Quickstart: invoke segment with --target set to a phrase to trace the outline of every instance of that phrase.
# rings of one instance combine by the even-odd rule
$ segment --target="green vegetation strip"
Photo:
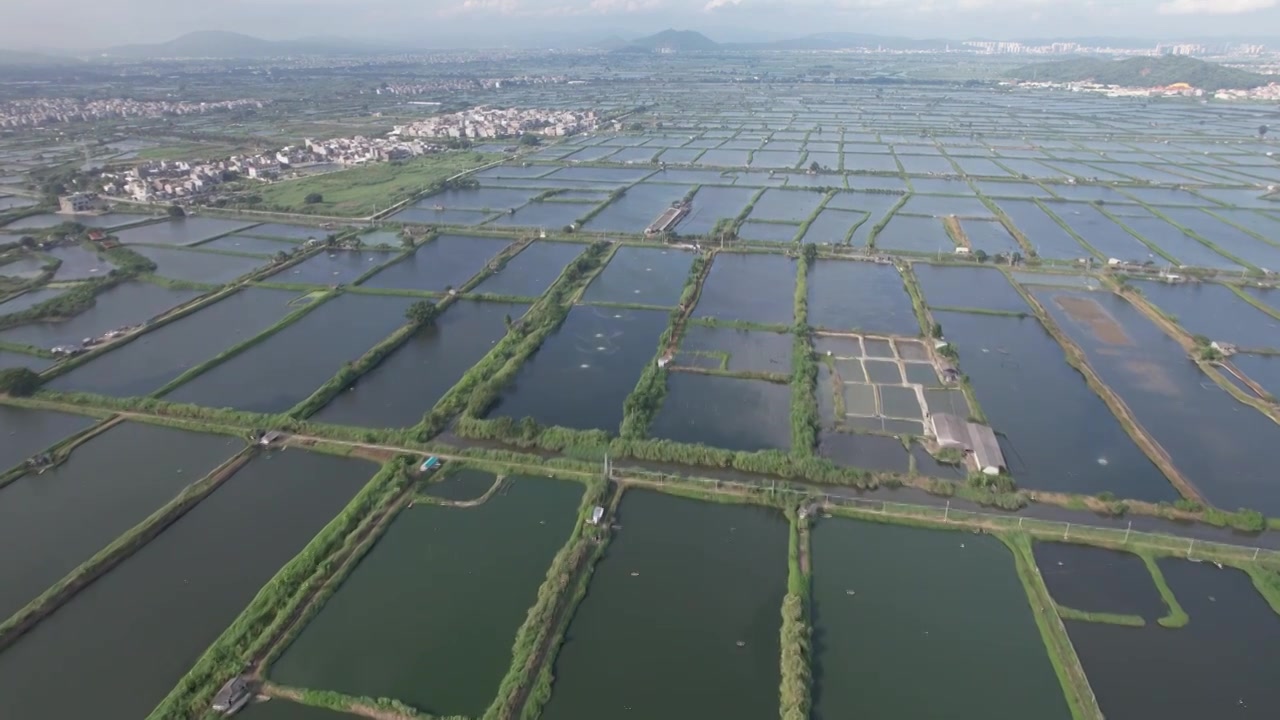
[[[807,275],[816,257],[817,249],[815,245],[806,245],[801,261],[797,265],[797,278],[794,299],[794,329],[793,334],[790,418],[792,452],[799,457],[812,457],[818,442],[818,434],[821,424],[816,394],[818,367],[812,347],[807,319]]]
[[[1000,310],[981,308],[941,306],[934,306],[930,309],[938,311],[983,315],[1022,318],[1030,317],[1031,313],[1023,311],[1016,311]]]
[[[1062,619],[1134,627],[1143,627],[1147,624],[1141,616],[1133,615],[1081,611],[1060,605],[1056,605],[1058,614]]]
[[[1014,555],[1017,572],[1027,594],[1029,603],[1047,649],[1050,660],[1063,688],[1068,705],[1075,720],[1100,720],[1103,716],[1063,624],[1035,563],[1030,536],[1024,533],[998,533],[999,538],[1008,546]]]
[[[269,683],[263,687],[264,694],[313,707],[371,717],[384,717],[409,718],[416,720],[469,720],[462,716],[445,717],[432,715],[394,699],[361,697],[353,696],[334,691],[287,687]]]
[[[246,448],[200,480],[187,487],[173,499],[76,568],[0,625],[0,650],[12,644],[20,636],[64,604],[86,587],[148,543],[232,476],[253,457],[254,448]]]
[[[219,687],[244,669],[289,622],[291,615],[299,611],[310,590],[319,585],[328,574],[328,562],[344,545],[362,523],[394,499],[408,482],[405,460],[399,459],[384,465],[338,516],[322,529],[303,550],[269,581],[230,627],[215,641],[169,694],[147,717],[151,720],[181,720],[202,716]]]
[[[1167,628],[1179,628],[1185,626],[1189,621],[1189,617],[1174,595],[1155,558],[1154,554],[1150,552],[1138,552],[1137,554],[1142,558],[1168,610],[1168,614],[1157,621],[1160,626]]]
[[[812,630],[809,624],[809,577],[801,559],[808,556],[808,549],[800,546],[807,541],[807,532],[802,532],[802,525],[806,520],[798,517],[794,509],[789,508],[786,513],[790,522],[788,565],[788,591],[783,600],[780,636],[781,649],[780,716],[781,720],[806,720],[809,716],[812,700],[811,685]]]

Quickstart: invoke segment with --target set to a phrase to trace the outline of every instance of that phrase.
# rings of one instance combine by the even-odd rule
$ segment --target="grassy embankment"
[[[805,720],[809,717],[812,700],[812,647],[810,619],[810,573],[807,519],[799,517],[794,507],[786,511],[790,527],[788,557],[788,588],[782,606],[781,644],[780,719],[785,720]]]
[[[330,573],[331,564],[350,544],[362,541],[360,526],[378,522],[381,513],[405,493],[409,478],[405,460],[395,460],[384,465],[336,518],[324,527],[301,552],[284,566],[263,588],[240,615],[207,650],[170,693],[148,716],[150,720],[176,720],[202,716],[214,693],[229,679],[242,671],[266,650],[269,642],[280,635],[303,606],[307,598],[321,586]]]
[[[118,565],[157,536],[225,482],[254,456],[254,447],[243,450],[185,489],[163,506],[70,572],[64,577],[5,621],[0,624],[0,650],[8,646],[94,581]]]
[[[893,206],[889,210],[882,219],[877,222],[872,228],[868,238],[868,249],[874,249],[878,236],[891,221],[896,214],[907,202],[911,196],[905,193],[900,200]]]
[[[423,156],[402,162],[374,163],[326,174],[251,187],[253,193],[260,198],[260,202],[244,206],[249,209],[331,216],[365,217],[415,195],[432,191],[450,177],[502,159],[500,155],[462,151]],[[320,194],[321,202],[309,203],[305,200],[311,194]]]
[[[811,332],[808,324],[807,303],[808,288],[807,277],[817,254],[815,246],[809,245],[797,265],[797,275],[793,301],[793,336],[790,414],[792,455],[803,458],[812,458],[818,443],[818,435],[821,425],[816,394],[818,368],[811,342]]]

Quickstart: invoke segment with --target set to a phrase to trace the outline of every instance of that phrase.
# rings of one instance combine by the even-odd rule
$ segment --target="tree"
[[[820,164],[815,160],[810,165],[808,170],[812,173],[818,173],[821,168]]]
[[[818,255],[818,248],[816,244],[811,243],[804,245],[802,254],[806,267],[811,267]]]
[[[176,204],[170,204],[167,209],[167,215],[171,218],[182,218],[186,216],[185,210],[180,206]]]
[[[306,195],[303,201],[307,204],[318,204],[323,202],[323,196],[319,193],[314,192]]]
[[[434,304],[425,300],[421,300],[410,305],[406,310],[405,315],[406,319],[418,326],[423,326],[428,324],[433,321],[437,314],[438,310]]]
[[[538,136],[531,133],[526,133],[519,139],[519,144],[523,146],[536,146],[541,144],[541,140]]]
[[[413,236],[407,233],[403,233],[400,237],[400,241],[401,245],[407,249],[411,249],[414,247],[415,243]]]
[[[29,236],[22,236],[19,241],[20,246],[26,249],[32,249],[36,247],[37,243],[35,237]]]
[[[935,321],[932,325],[931,330],[931,337],[937,339],[941,339],[943,336],[943,329],[940,323]]]
[[[40,378],[38,374],[28,368],[22,367],[0,371],[0,391],[15,397],[23,397],[31,395],[40,386]]]
[[[973,257],[980,263],[985,263],[989,256],[985,251],[980,249],[973,252]]]
[[[1258,135],[1260,139],[1265,137],[1269,131],[1269,127],[1264,124],[1258,127]]]

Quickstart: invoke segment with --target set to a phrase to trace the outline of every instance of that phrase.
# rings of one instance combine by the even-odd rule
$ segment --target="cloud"
[[[717,10],[729,7],[735,7],[742,4],[743,0],[709,0],[704,7],[704,12],[713,12]]]
[[[1200,14],[1233,15],[1258,11],[1275,7],[1280,4],[1280,0],[1171,0],[1159,4],[1158,13],[1169,15],[1187,15]]]

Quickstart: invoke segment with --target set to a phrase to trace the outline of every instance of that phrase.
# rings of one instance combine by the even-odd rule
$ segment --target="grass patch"
[[[1107,613],[1088,612],[1066,607],[1061,605],[1057,605],[1057,612],[1062,619],[1134,627],[1145,627],[1146,623],[1142,617],[1134,615]]]
[[[1139,552],[1138,554],[1143,560],[1168,610],[1168,614],[1158,620],[1158,624],[1166,628],[1179,628],[1185,626],[1189,621],[1189,617],[1176,598],[1168,584],[1153,554],[1149,552]]]

